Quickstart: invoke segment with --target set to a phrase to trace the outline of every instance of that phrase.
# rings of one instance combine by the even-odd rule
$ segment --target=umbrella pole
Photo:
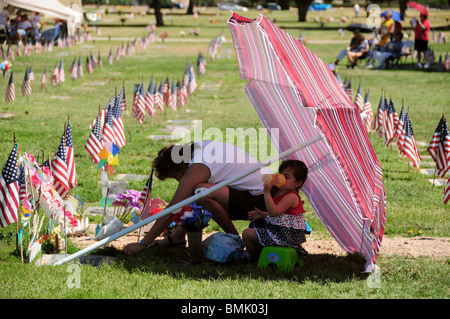
[[[58,261],[53,265],[61,265],[84,255],[114,240],[134,231],[143,226],[170,213],[172,213],[191,203],[212,193],[232,183],[257,171],[263,167],[269,166],[273,163],[277,162],[281,159],[290,155],[304,148],[317,142],[322,139],[322,135],[316,135],[316,136],[308,140],[303,143],[281,153],[239,174],[213,186],[209,189],[205,189],[198,193],[170,207],[135,224],[112,235],[103,239],[96,243],[77,252],[72,255]]]

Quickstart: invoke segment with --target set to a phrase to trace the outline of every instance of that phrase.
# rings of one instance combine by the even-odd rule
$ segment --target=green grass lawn
[[[124,27],[107,25],[120,24],[118,14],[108,14],[101,25],[102,39],[97,39],[93,28],[89,28],[95,40],[61,50],[55,47],[52,53],[22,57],[12,62],[16,88],[16,100],[10,104],[0,103],[0,111],[13,114],[12,118],[0,119],[0,162],[3,167],[12,148],[14,132],[23,154],[29,152],[36,155],[42,150],[45,158],[56,153],[68,115],[71,121],[79,185],[70,194],[86,197],[86,205],[99,205],[101,194],[96,169],[84,147],[90,133],[89,125],[113,94],[125,84],[130,117],[123,115],[128,144],[120,151],[119,162],[114,174],[150,174],[152,158],[167,141],[151,140],[148,135],[162,134],[168,120],[201,120],[203,132],[213,128],[226,135],[226,128],[262,128],[261,124],[244,91],[246,81],[240,80],[234,49],[226,23],[229,13],[208,8],[197,20],[178,14],[165,14],[166,27],[157,28],[157,35],[167,30],[169,40],[164,43],[158,41],[145,51],[137,48],[135,55],[123,57],[111,67],[105,62],[108,52],[146,34],[145,25],[154,22],[154,16],[141,16],[127,20]],[[81,265],[80,288],[74,288],[69,283],[71,271],[68,265],[59,267],[22,264],[15,250],[15,224],[0,230],[0,298],[161,298],[227,299],[244,298],[290,299],[307,298],[374,299],[387,298],[411,299],[422,298],[449,298],[448,256],[436,259],[425,257],[379,256],[378,263],[381,272],[379,285],[370,287],[367,275],[360,274],[364,261],[356,256],[336,256],[325,254],[310,256],[304,267],[289,273],[257,268],[251,264],[214,265],[210,264],[192,265],[186,264],[186,250],[168,251],[153,249],[137,257],[127,257],[121,252],[107,247],[94,253],[117,256],[120,262],[100,268]],[[449,208],[442,202],[444,187],[430,185],[428,176],[413,171],[406,158],[401,158],[395,148],[385,147],[383,140],[371,131],[370,138],[383,170],[383,179],[386,190],[387,209],[386,236],[408,236],[408,230],[422,230],[423,237],[449,237]],[[364,89],[370,89],[372,108],[376,110],[383,89],[391,96],[399,113],[403,99],[410,112],[416,140],[428,144],[443,113],[450,104],[449,87],[450,73],[413,70],[409,60],[404,67],[394,70],[345,69],[345,62],[339,69],[341,78],[352,78],[354,93],[360,80]],[[199,51],[206,55],[210,39],[223,33],[226,39],[216,60],[208,62],[206,75],[197,78],[199,87],[182,110],[161,112],[152,120],[147,117],[144,127],[131,117],[133,86],[142,77],[147,88],[150,79],[181,78],[187,61],[195,64]],[[318,13],[310,14],[311,22],[297,23],[295,12],[268,12],[267,15],[296,38],[302,31],[307,40],[307,46],[328,64],[351,38],[351,33],[347,32],[342,36],[338,34],[339,22],[326,23],[323,31],[313,19]],[[90,52],[102,55],[104,68],[74,81],[69,78],[68,69],[74,57],[80,57],[83,63]],[[54,67],[62,58],[66,67],[66,83],[57,87],[48,84],[45,90],[39,91],[39,79],[45,64],[48,77]],[[176,182],[155,180],[152,195],[169,201],[176,187]],[[28,97],[21,96],[20,87],[25,68],[32,65],[37,80],[32,84],[33,93]],[[306,203],[308,221],[315,233],[330,237],[312,210],[310,204]],[[437,56],[450,50],[450,45],[429,41]],[[446,11],[432,14],[432,26],[445,24]],[[0,91],[3,99],[8,79],[0,77]],[[141,190],[145,181],[130,182],[130,188]],[[220,90],[207,90],[200,87],[220,83]],[[262,12],[251,10],[243,16],[253,18]],[[200,36],[187,35],[192,28],[200,28]],[[246,222],[236,222],[239,231],[247,227]],[[205,231],[219,230],[214,222]],[[336,10],[333,14],[335,22],[342,15]],[[421,147],[421,155],[427,155],[426,148]],[[218,20],[217,24],[211,23],[211,16]],[[349,17],[351,12],[347,10],[342,13]],[[187,39],[196,40],[191,42],[181,42]]]

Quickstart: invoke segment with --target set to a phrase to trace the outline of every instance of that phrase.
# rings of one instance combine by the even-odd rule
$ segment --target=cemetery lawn
[[[70,193],[86,199],[85,207],[100,206],[101,186],[98,181],[97,168],[84,148],[90,132],[89,125],[113,95],[125,85],[128,113],[123,114],[127,143],[119,152],[119,166],[115,167],[113,179],[119,174],[150,175],[152,161],[158,150],[172,141],[152,139],[151,135],[171,134],[165,130],[173,120],[189,121],[200,120],[200,129],[192,133],[204,139],[225,139],[229,128],[258,129],[263,127],[244,91],[246,81],[240,79],[234,49],[226,22],[230,12],[207,9],[195,20],[191,17],[168,12],[164,18],[167,26],[157,28],[157,35],[166,30],[169,36],[164,44],[159,39],[145,51],[137,47],[135,54],[123,57],[111,66],[105,61],[108,52],[128,43],[129,39],[140,38],[146,34],[145,25],[155,20],[153,15],[127,20],[124,27],[118,27],[118,14],[109,14],[101,25],[102,37],[96,37],[94,28],[90,27],[93,40],[64,49],[54,48],[53,52],[21,57],[12,62],[16,89],[16,100],[8,104],[1,103],[0,112],[12,115],[0,120],[0,163],[2,168],[12,148],[15,133],[22,154],[30,153],[43,159],[52,158],[57,149],[68,117],[71,122],[78,184]],[[380,269],[380,277],[376,285],[371,284],[372,277],[361,273],[365,260],[353,255],[338,256],[326,253],[308,256],[304,266],[288,273],[258,268],[251,263],[191,265],[185,262],[185,250],[151,249],[136,257],[125,256],[121,251],[110,247],[102,248],[92,253],[119,258],[115,264],[98,267],[80,264],[80,286],[73,287],[71,266],[38,266],[21,262],[15,247],[16,226],[13,224],[0,230],[0,298],[7,299],[124,299],[179,299],[330,299],[447,299],[449,295],[449,254],[438,257],[421,256],[416,258],[402,255],[379,255],[377,263]],[[385,147],[383,138],[372,132],[368,135],[382,167],[387,206],[385,237],[423,238],[450,237],[449,206],[443,204],[444,186],[431,184],[432,176],[413,170],[409,160],[400,156],[395,146]],[[430,162],[426,148],[445,110],[450,106],[450,73],[415,69],[409,59],[401,68],[390,70],[345,69],[345,60],[338,70],[342,78],[352,79],[354,94],[361,80],[364,90],[370,89],[372,110],[376,110],[383,89],[394,102],[398,113],[403,103],[409,109],[415,136],[424,162]],[[175,111],[166,108],[152,119],[147,116],[143,127],[131,115],[134,85],[143,79],[146,88],[152,77],[159,82],[167,77],[181,80],[187,62],[195,64],[199,51],[209,59],[206,74],[197,78],[198,88],[185,107]],[[276,18],[277,24],[297,38],[301,31],[307,40],[306,45],[327,63],[333,62],[337,53],[349,43],[352,33],[338,34],[339,22],[325,24],[325,30],[319,30],[316,22],[298,23],[294,12],[267,12],[268,17]],[[76,80],[71,79],[68,69],[74,57],[81,57],[84,66],[87,54],[102,55],[104,68]],[[45,65],[48,78],[54,67],[63,58],[67,82],[54,88],[48,81],[46,89],[39,90],[40,76]],[[176,181],[161,181],[154,179],[152,196],[169,201],[176,188]],[[305,216],[317,237],[332,240],[304,196],[307,212]],[[32,84],[32,94],[27,97],[21,96],[20,87],[25,69],[31,65],[37,78]],[[214,62],[206,55],[210,40],[223,32],[225,39]],[[429,41],[437,57],[449,51],[450,45]],[[445,24],[446,11],[433,12],[432,27]],[[142,180],[129,180],[130,189],[142,190],[146,182]],[[0,78],[0,89],[2,100],[9,78]],[[343,14],[352,15],[351,11],[333,11],[335,22]],[[220,231],[216,223],[212,222],[204,232]],[[242,15],[255,19],[260,11],[251,10]],[[249,224],[243,221],[235,223],[240,233]],[[255,148],[246,143],[246,149],[261,160]],[[200,36],[188,35],[189,31],[199,26]],[[93,224],[100,223],[99,217],[89,217]],[[68,253],[76,252],[79,248],[72,244]],[[218,24],[209,22],[213,16]],[[312,12],[311,19],[319,15]]]

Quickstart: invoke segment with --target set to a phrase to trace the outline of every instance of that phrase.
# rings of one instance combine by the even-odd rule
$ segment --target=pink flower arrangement
[[[75,227],[78,226],[78,222],[74,217],[70,211],[66,210],[65,212],[65,216],[68,220],[71,226]]]
[[[139,200],[141,192],[133,190],[128,190],[124,193],[120,193],[114,197],[116,199],[111,203],[114,207],[114,214],[117,218],[123,222],[130,212],[134,210],[141,210],[142,208]]]

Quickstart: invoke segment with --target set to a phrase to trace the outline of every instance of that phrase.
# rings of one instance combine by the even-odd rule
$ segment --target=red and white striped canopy
[[[313,53],[297,40],[262,16],[255,19],[247,19],[234,13],[227,22],[235,45],[241,78],[250,80],[245,90],[261,121],[267,129],[279,128],[279,139],[272,137],[272,141],[279,152],[285,151],[319,134],[323,136],[322,140],[288,157],[301,160],[309,167],[308,180],[302,188],[313,208],[327,229],[341,246],[349,253],[361,253],[366,259],[366,271],[370,272],[374,267],[384,232],[386,204],[381,168],[360,117],[359,111],[354,105],[326,65]]]

